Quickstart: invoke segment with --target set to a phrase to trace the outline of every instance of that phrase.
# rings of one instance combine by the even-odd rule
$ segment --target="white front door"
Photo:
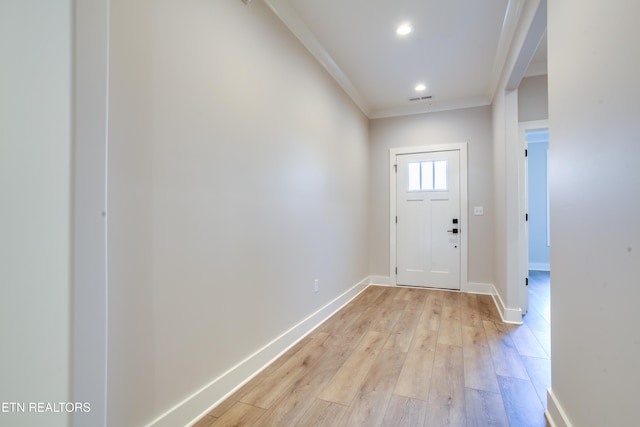
[[[396,155],[397,172],[396,183],[396,209],[397,215],[396,230],[397,284],[450,289],[460,289],[460,232],[461,228],[460,209],[460,150],[443,151]]]

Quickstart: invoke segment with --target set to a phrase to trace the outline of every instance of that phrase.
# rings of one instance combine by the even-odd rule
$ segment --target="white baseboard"
[[[495,292],[495,288],[493,284],[485,283],[468,282],[466,285],[464,283],[461,287],[461,291],[463,292],[476,294],[493,295]]]
[[[367,277],[357,284],[275,339],[181,402],[147,425],[147,427],[172,427],[180,425],[191,426],[279,357],[369,286],[371,278]]]
[[[547,391],[548,399],[548,408],[545,412],[545,417],[547,421],[551,427],[572,427],[572,425],[554,393],[550,387]]]
[[[503,322],[507,323],[518,324],[522,324],[522,312],[521,308],[514,309],[512,308],[507,308],[502,299],[494,285],[492,295],[492,296]]]
[[[370,276],[370,284],[383,285],[389,285],[390,283],[390,277],[388,276]]]
[[[493,295],[495,288],[493,284],[485,283],[468,282],[465,286],[465,284],[461,285],[461,292],[489,295]],[[370,285],[379,285],[390,286],[390,276],[370,276]]]
[[[536,263],[530,262],[528,266],[529,270],[542,271],[550,271],[550,263]]]

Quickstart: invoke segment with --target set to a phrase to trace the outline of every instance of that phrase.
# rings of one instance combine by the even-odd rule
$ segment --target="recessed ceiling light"
[[[408,24],[402,24],[397,28],[396,33],[399,35],[406,35],[412,32],[413,28]]]
[[[421,84],[416,85],[415,88],[416,91],[422,91],[426,90],[426,85],[425,85],[421,83]]]

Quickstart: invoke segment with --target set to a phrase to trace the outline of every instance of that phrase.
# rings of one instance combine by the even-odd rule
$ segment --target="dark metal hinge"
[[[525,157],[528,157],[528,149],[525,149]]]
[[[398,273],[398,269],[399,268],[395,267],[395,272],[396,276]]]
[[[529,284],[529,278],[527,278],[529,277],[525,278],[525,285],[528,286]]]
[[[397,173],[397,164],[394,164],[394,172]]]
[[[525,221],[528,221],[528,213],[526,213],[525,216]]]

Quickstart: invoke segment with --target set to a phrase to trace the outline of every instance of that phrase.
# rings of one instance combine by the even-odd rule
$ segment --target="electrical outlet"
[[[317,279],[315,279],[314,284],[314,292],[316,292],[317,293],[319,289],[319,280]]]

